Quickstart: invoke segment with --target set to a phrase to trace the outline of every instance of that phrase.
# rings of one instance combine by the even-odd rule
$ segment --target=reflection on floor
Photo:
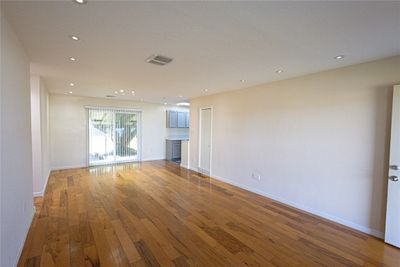
[[[175,159],[171,159],[172,162],[178,164],[182,163],[181,162],[181,158],[177,158]]]
[[[165,161],[148,162],[57,171],[52,172],[42,205],[33,222],[18,266],[244,266],[400,266],[400,250],[385,244],[381,240],[300,211],[263,197],[182,168],[173,163]]]

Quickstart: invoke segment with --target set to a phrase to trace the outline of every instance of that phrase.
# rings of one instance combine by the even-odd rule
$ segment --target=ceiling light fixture
[[[208,92],[208,89],[204,89],[204,92]]]
[[[179,98],[183,98],[183,96],[181,95],[179,95]]]
[[[181,102],[176,104],[178,106],[190,106],[190,103],[186,102]]]
[[[77,41],[81,40],[80,39],[78,36],[74,35],[71,35],[69,36],[72,40]]]
[[[164,104],[165,105],[167,105],[166,101]]]
[[[346,56],[343,55],[338,55],[333,58],[338,60],[341,59],[342,59]]]
[[[69,85],[72,86],[76,85],[75,84],[71,82]]]
[[[82,4],[80,5],[85,4],[87,3],[87,0],[74,0],[72,1],[78,4]]]
[[[72,94],[74,92],[70,91],[69,90],[69,94]]]
[[[118,91],[114,91],[115,94],[118,94]]]
[[[281,69],[274,71],[278,74],[284,73],[283,72],[283,70]]]
[[[76,58],[74,57],[70,57],[69,60],[72,61],[76,61]]]
[[[241,79],[240,82],[243,83],[246,81],[243,79]]]
[[[123,93],[125,91],[122,89],[118,91],[122,92],[120,93]]]
[[[135,91],[131,91],[132,95],[135,95]]]

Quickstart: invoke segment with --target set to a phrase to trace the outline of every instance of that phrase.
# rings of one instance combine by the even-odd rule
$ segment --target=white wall
[[[42,192],[43,195],[51,169],[50,162],[50,155],[49,122],[49,94],[45,86],[43,81],[41,79],[40,86],[40,96],[41,102],[40,100],[41,114],[41,134],[42,168],[42,182],[41,184]],[[36,192],[38,191],[33,191]]]
[[[49,108],[50,120],[50,143],[51,165],[53,169],[57,169],[86,166],[87,162],[87,113],[84,106],[96,106],[129,108],[140,109],[142,112],[142,160],[165,159],[165,139],[167,134],[166,125],[166,109],[180,109],[175,107],[139,102],[116,100],[75,96],[68,95],[50,94]]]
[[[1,233],[0,266],[15,266],[20,255],[34,212],[33,204],[32,181],[32,155],[31,138],[30,97],[30,85],[29,62],[26,56],[23,48],[6,20],[4,13],[1,13],[1,96],[0,98],[1,106],[1,208],[0,217],[1,227]]]
[[[213,106],[214,110],[212,153],[212,176],[268,196],[372,234],[382,236],[385,215],[391,99],[393,85],[400,82],[400,56],[392,58],[338,69],[258,86],[247,89],[198,98],[191,100],[190,159],[190,166],[198,166],[198,130],[199,108],[205,106]],[[250,178],[253,172],[261,174],[261,181]]]
[[[31,76],[30,82],[31,90],[31,118],[32,140],[32,159],[33,181],[33,192],[37,192],[41,191],[41,184],[42,176],[41,178],[42,172],[42,160],[41,153],[42,155],[41,146],[41,127],[40,120],[41,122],[40,107],[40,77],[36,76]]]
[[[43,196],[50,170],[49,159],[48,130],[48,93],[41,78],[36,75],[31,75],[31,116],[32,138],[32,150],[33,172],[33,191],[35,196]]]

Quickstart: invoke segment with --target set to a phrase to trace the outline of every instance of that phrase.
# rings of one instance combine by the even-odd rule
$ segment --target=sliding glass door
[[[138,161],[140,154],[140,112],[127,110],[100,108],[88,108],[88,120],[89,130],[88,134],[89,152],[89,166],[123,162]]]

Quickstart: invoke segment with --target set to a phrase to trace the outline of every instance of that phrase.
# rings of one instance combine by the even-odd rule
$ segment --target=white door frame
[[[400,197],[400,150],[400,122],[399,124],[400,116],[400,85],[395,85],[393,91],[392,117],[391,130],[389,160],[388,185],[386,210],[385,235],[385,242],[397,247],[400,247],[400,207],[399,199]]]
[[[202,136],[201,138],[202,122],[202,110],[209,109],[211,110],[210,127],[210,151],[209,164],[210,168],[208,176],[209,174],[210,178],[212,174],[212,153],[213,133],[213,106],[205,106],[199,108],[199,128],[198,137],[199,135],[198,141],[198,145],[199,149],[198,154],[198,168],[197,166],[198,171],[201,171],[201,148],[201,144]]]

